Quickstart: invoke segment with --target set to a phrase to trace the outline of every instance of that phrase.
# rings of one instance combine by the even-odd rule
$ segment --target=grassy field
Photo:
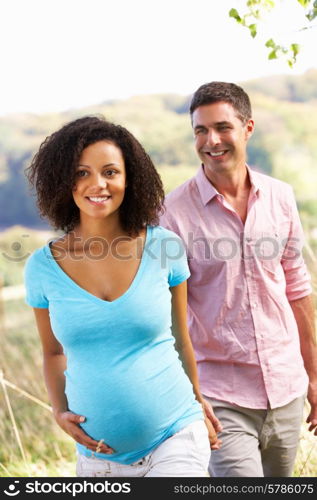
[[[24,302],[23,297],[15,300],[0,301],[0,333],[1,339],[0,364],[0,477],[18,477],[23,476],[42,477],[67,477],[75,475],[75,447],[73,441],[61,431],[55,422],[49,407],[42,374],[42,361],[41,350],[32,311]],[[36,248],[42,245],[52,236],[51,232],[39,232],[17,227],[0,234],[0,275],[4,284],[13,286],[22,282],[23,269],[26,256]],[[317,438],[307,431],[307,424],[303,421],[299,448],[294,472],[294,476],[317,477]],[[166,167],[160,171],[167,191],[196,173],[187,167],[183,169]],[[315,290],[317,289],[317,275],[316,258],[310,247],[306,247],[305,254],[313,279]],[[307,415],[308,408],[305,408],[305,419]]]
[[[42,374],[42,363],[40,345],[34,322],[32,310],[21,300],[6,302],[1,320],[1,341],[0,364],[3,374],[0,402],[0,476],[69,476],[74,475],[74,447],[70,438],[59,429],[55,422],[48,406],[48,402]],[[28,395],[33,396],[35,400],[30,399]],[[47,405],[42,407],[41,402]]]
[[[5,477],[31,476],[35,477],[44,476],[67,477],[75,475],[75,449],[72,440],[58,428],[54,420],[51,412],[39,402],[47,405],[48,401],[42,375],[42,362],[40,345],[33,318],[33,314],[29,307],[25,305],[24,299],[13,301],[8,301],[1,319],[1,342],[0,363],[6,383],[2,382],[0,394],[0,476]],[[307,424],[303,423],[300,442],[294,476],[317,476],[317,444],[317,439],[307,431]],[[33,396],[36,400],[30,399],[29,395]],[[25,390],[26,394],[20,392]]]

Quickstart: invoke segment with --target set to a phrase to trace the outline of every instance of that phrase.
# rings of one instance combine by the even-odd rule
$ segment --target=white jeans
[[[149,454],[136,462],[129,465],[94,457],[89,457],[79,454],[78,456],[76,472],[78,477],[186,477],[204,477],[209,476],[207,471],[211,452],[209,442],[207,429],[203,420],[197,420],[184,428],[166,440]]]

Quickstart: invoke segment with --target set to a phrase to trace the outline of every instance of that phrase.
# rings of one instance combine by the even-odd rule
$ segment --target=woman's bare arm
[[[61,345],[56,338],[51,327],[48,309],[34,308],[34,312],[43,350],[43,364],[45,381],[54,416],[59,426],[77,442],[83,445],[92,451],[96,451],[97,447],[99,452],[108,454],[114,451],[105,444],[99,444],[85,433],[79,424],[85,421],[85,416],[75,414],[69,410],[67,399],[65,393],[65,377],[64,372],[66,368],[66,358]]]
[[[222,443],[217,437],[217,432],[222,430],[221,424],[215,415],[210,405],[203,398],[200,391],[199,384],[196,361],[187,325],[187,283],[186,281],[176,286],[171,288],[172,300],[172,332],[175,339],[175,347],[178,353],[184,369],[192,384],[194,393],[196,398],[202,405],[205,417],[205,421],[208,429],[211,446],[212,449],[218,449]]]

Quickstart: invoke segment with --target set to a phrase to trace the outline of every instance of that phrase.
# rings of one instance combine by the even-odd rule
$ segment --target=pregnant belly
[[[188,384],[188,379],[181,373],[179,378],[175,377],[171,380],[160,380],[160,384],[153,384],[153,381],[137,380],[127,380],[125,377],[114,379],[111,384],[104,385],[100,378],[93,387],[85,387],[83,382],[76,385],[66,382],[66,392],[70,410],[87,418],[81,426],[88,435],[98,441],[102,439],[119,454],[132,452],[136,450],[145,449],[160,442],[173,424],[189,409],[195,405],[192,389]]]
[[[119,412],[105,415],[104,412],[91,415],[87,411],[88,415],[85,423],[81,425],[84,431],[90,436],[98,441],[102,438],[105,443],[114,449],[117,454],[130,452],[141,449],[145,449],[154,443],[160,441],[165,430],[161,426],[161,419],[157,419],[158,414],[153,417],[149,412],[136,409],[127,415],[124,408]]]

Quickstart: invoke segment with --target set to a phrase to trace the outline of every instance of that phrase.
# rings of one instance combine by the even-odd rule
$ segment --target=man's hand
[[[310,423],[308,430],[312,432],[316,437],[317,435],[317,383],[315,384],[309,384],[308,395],[307,393],[307,398],[310,404],[311,408],[310,412],[306,420],[307,423]]]

